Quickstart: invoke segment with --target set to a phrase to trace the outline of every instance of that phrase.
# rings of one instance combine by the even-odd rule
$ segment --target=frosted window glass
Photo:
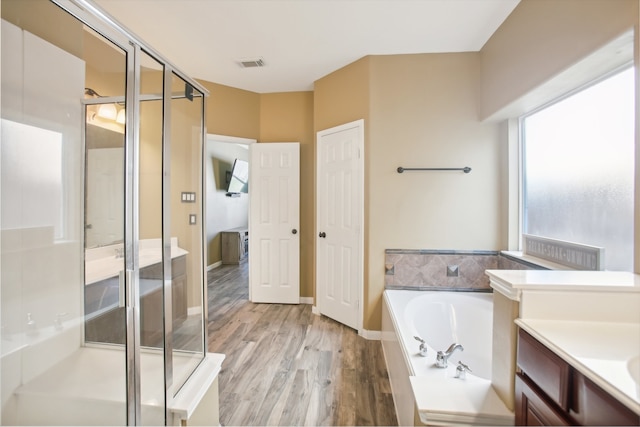
[[[632,271],[633,258],[634,180],[634,70],[630,68],[523,119],[524,155],[524,233],[606,248],[605,249],[605,269]]]

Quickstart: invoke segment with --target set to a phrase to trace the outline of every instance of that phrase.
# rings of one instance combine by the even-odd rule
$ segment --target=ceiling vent
[[[265,64],[263,59],[261,58],[255,58],[251,59],[243,59],[239,61],[240,65],[244,68],[248,68],[263,67]]]

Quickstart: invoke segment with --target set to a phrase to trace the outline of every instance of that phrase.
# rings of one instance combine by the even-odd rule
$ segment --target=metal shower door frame
[[[138,425],[142,423],[141,414],[140,335],[140,315],[139,246],[139,183],[140,81],[141,56],[143,51],[164,66],[165,79],[173,73],[202,93],[203,97],[209,96],[208,90],[185,74],[159,53],[145,43],[137,36],[89,0],[49,0],[126,52],[126,93],[125,106],[126,114],[125,139],[125,252],[126,374],[126,397],[127,425]],[[168,200],[168,182],[165,190],[165,182],[169,176],[169,161],[163,161],[163,200],[162,205],[163,223],[163,262],[165,275],[163,308],[171,307],[171,264],[169,218],[170,205],[164,200]],[[170,336],[164,347],[164,393],[165,425],[169,420],[168,402],[173,398],[172,391],[173,366],[171,362],[173,348],[171,344],[172,322],[165,320],[165,337]],[[171,129],[170,116],[172,94],[166,83],[163,95],[163,151],[169,153]],[[204,297],[204,261],[200,278],[203,310],[202,361],[205,357],[207,338],[207,301]],[[202,124],[202,165],[204,165],[204,154],[206,137],[205,104],[203,99],[201,112]],[[205,206],[203,202],[200,216],[205,219]],[[202,226],[202,242],[206,237],[206,232]],[[204,247],[199,256],[205,259]],[[204,175],[200,186],[204,190]]]

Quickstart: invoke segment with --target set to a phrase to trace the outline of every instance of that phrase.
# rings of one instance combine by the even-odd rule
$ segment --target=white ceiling
[[[314,81],[367,55],[478,51],[517,5],[520,0],[94,0],[107,12],[191,77],[260,93],[312,90]],[[262,57],[266,65],[260,68],[240,68],[239,60]]]

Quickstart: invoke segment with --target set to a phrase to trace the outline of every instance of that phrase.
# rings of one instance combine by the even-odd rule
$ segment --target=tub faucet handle
[[[414,336],[414,340],[415,339],[421,343],[419,347],[419,355],[423,357],[426,357],[427,355],[427,346],[425,341],[419,337],[418,336]]]
[[[439,368],[446,368],[448,365],[448,358],[457,350],[465,351],[462,345],[454,343],[444,352],[440,351],[437,352],[436,361],[436,366]]]
[[[468,372],[472,372],[470,368],[465,364],[460,361],[458,361],[458,366],[456,367],[456,371],[455,378],[464,379],[466,379],[466,373]]]

